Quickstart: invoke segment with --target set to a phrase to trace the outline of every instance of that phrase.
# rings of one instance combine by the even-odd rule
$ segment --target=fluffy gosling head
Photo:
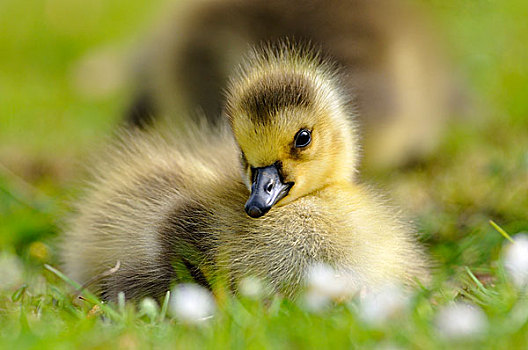
[[[357,160],[357,138],[354,132],[352,113],[349,107],[349,99],[342,89],[335,67],[319,57],[315,51],[307,47],[295,48],[286,42],[275,46],[253,51],[230,83],[227,93],[226,114],[241,152],[243,179],[251,193],[245,207],[247,214],[255,218],[265,215],[274,205],[282,206],[334,183],[353,180]]]

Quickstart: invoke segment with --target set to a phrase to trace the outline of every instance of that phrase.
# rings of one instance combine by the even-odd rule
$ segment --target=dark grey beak
[[[288,183],[283,183],[279,174],[278,164],[276,163],[267,167],[255,168],[254,170],[253,181],[251,190],[251,194],[245,205],[245,211],[250,217],[257,218],[262,216],[268,212],[274,204],[286,196],[293,185],[292,181]]]

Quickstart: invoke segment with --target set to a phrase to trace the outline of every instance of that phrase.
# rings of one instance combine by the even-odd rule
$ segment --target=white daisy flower
[[[383,323],[405,309],[409,303],[409,296],[398,284],[388,284],[375,292],[368,292],[360,299],[359,308],[359,317],[367,323],[374,325],[378,325]]]
[[[462,302],[456,302],[452,304],[444,307],[438,311],[435,322],[437,330],[444,338],[450,339],[473,338],[482,335],[486,330],[488,326],[488,321],[484,312],[478,306]]]
[[[337,270],[327,264],[321,263],[317,263],[312,265],[308,268],[305,276],[306,292],[304,296],[304,301],[307,307],[313,311],[319,311],[326,307],[333,300],[341,300],[351,297],[356,294],[358,281],[355,274],[351,271]]]
[[[15,255],[4,251],[5,252],[0,252],[0,289],[8,290],[17,286],[23,283],[23,265],[19,258]]]
[[[306,285],[308,289],[317,292],[330,298],[340,298],[354,295],[357,291],[357,279],[354,273],[350,271],[341,270],[337,270],[327,264],[321,263],[316,263],[309,267],[306,274]]]
[[[205,288],[195,284],[178,284],[173,290],[171,294],[170,305],[170,311],[172,315],[181,321],[188,323],[198,323],[212,317],[216,307],[214,298],[210,292]]]
[[[266,287],[263,282],[259,278],[250,276],[252,277],[246,277],[241,280],[239,284],[239,290],[242,295],[253,299],[257,299],[259,298],[268,292]]]
[[[157,302],[153,299],[149,297],[143,298],[139,305],[139,310],[141,315],[147,315],[151,320],[155,319],[158,315],[159,311],[159,306]]]
[[[524,233],[513,236],[514,242],[507,245],[504,249],[504,265],[507,272],[515,286],[520,289],[526,288],[528,285],[528,235]]]

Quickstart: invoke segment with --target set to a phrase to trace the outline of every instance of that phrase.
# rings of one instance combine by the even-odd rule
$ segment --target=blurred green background
[[[41,271],[43,263],[57,264],[54,243],[68,208],[68,200],[77,190],[86,158],[94,153],[115,128],[131,96],[129,78],[135,55],[161,15],[172,6],[169,0],[140,1],[136,0],[1,0],[0,5],[0,270],[15,272],[14,282],[3,286],[10,293],[23,283],[31,271]],[[528,0],[493,1],[421,0],[421,4],[431,13],[440,37],[444,37],[456,73],[465,84],[471,101],[466,115],[455,115],[442,144],[432,156],[419,165],[385,173],[370,172],[363,175],[365,179],[387,190],[414,220],[438,265],[437,274],[454,277],[466,276],[463,267],[468,265],[482,281],[493,280],[504,238],[487,223],[493,219],[511,234],[528,230]]]
[[[54,235],[63,212],[65,188],[71,188],[69,181],[78,175],[79,164],[83,163],[84,156],[93,152],[98,144],[112,131],[121,115],[128,96],[126,76],[133,52],[168,1],[79,1],[75,0],[17,1],[0,1],[0,219],[0,246],[4,249],[15,249],[18,254],[24,254],[32,242],[48,238]]]

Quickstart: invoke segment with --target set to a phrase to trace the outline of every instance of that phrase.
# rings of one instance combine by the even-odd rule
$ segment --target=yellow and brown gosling
[[[76,205],[77,211],[63,237],[63,255],[66,273],[81,284],[101,276],[90,288],[112,301],[121,290],[131,299],[147,296],[160,297],[174,283],[191,279],[209,287],[225,275],[234,287],[246,276],[258,277],[268,283],[275,292],[294,298],[302,284],[307,269],[315,263],[325,263],[339,270],[353,272],[355,286],[375,290],[388,283],[410,284],[427,276],[427,260],[411,226],[381,198],[356,180],[358,157],[358,137],[355,131],[355,117],[334,66],[307,48],[297,48],[287,43],[280,43],[252,52],[230,82],[224,112],[231,129],[190,126],[183,132],[164,127],[124,134],[93,170],[94,176],[90,187]],[[121,264],[115,273],[102,277],[118,260]]]

